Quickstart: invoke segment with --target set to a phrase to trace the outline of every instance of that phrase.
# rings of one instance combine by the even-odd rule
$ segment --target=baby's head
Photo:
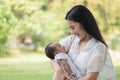
[[[54,43],[50,43],[46,46],[45,51],[46,56],[50,58],[50,59],[54,59],[55,54],[60,53],[65,53],[66,52],[63,46],[62,46],[58,43],[56,42],[52,42]]]

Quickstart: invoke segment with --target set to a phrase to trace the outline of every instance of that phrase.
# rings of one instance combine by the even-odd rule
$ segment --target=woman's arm
[[[80,80],[97,80],[99,72],[90,72],[88,73],[87,74],[87,75],[79,79]]]
[[[65,70],[68,74],[72,74],[72,71],[69,64],[68,64],[66,59],[57,59],[61,62],[61,66],[62,64]]]
[[[51,64],[56,74],[55,79],[56,80],[65,80],[66,77],[62,69],[59,64],[58,64],[56,60],[51,60]]]

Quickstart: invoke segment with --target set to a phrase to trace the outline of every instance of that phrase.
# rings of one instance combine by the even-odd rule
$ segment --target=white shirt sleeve
[[[107,54],[106,50],[107,52],[107,50],[105,45],[103,44],[99,44],[95,46],[95,50],[94,53],[96,54],[93,54],[89,61],[87,65],[87,72],[99,72],[102,68],[105,62],[105,59],[107,58],[105,58]]]
[[[60,59],[67,59],[67,54],[65,53],[59,53],[55,55],[55,60]]]

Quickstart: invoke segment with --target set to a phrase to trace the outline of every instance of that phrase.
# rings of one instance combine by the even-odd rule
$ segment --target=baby
[[[67,73],[69,77],[73,79],[71,80],[78,80],[78,78],[82,77],[80,76],[80,72],[79,71],[75,65],[72,61],[70,57],[66,54],[65,48],[58,43],[56,42],[52,42],[54,43],[50,43],[46,46],[45,51],[45,53],[48,58],[57,60],[57,61],[63,70],[66,75]]]

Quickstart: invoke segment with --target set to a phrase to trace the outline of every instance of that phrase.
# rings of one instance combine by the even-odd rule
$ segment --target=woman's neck
[[[87,42],[94,37],[90,36],[92,35],[86,34],[86,36],[84,38],[80,40],[80,44],[82,42]]]
[[[91,35],[87,34],[86,35],[83,39],[81,39],[79,43],[80,49],[84,48],[88,41],[93,38]]]

